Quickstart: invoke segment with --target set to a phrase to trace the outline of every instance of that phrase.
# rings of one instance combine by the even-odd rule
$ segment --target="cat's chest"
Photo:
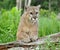
[[[23,27],[23,31],[27,32],[31,32],[38,31],[38,27],[39,26],[35,25],[30,27],[27,26]]]

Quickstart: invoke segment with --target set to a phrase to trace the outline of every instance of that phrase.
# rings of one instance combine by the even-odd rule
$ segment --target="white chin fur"
[[[33,24],[37,22],[38,18],[35,19],[30,17],[29,19],[30,19]]]
[[[39,18],[34,19],[33,17],[32,19],[33,21],[37,21],[38,19]]]
[[[38,18],[35,19],[33,18],[32,17],[33,23],[36,23],[38,19]]]
[[[33,21],[36,19],[32,18]]]

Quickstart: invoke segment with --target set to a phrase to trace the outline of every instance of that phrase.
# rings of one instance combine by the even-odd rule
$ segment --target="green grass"
[[[60,50],[60,43],[48,43],[50,42],[46,43],[48,44],[42,45],[39,46],[40,50]]]
[[[56,19],[54,19],[46,17],[40,17],[39,22],[39,38],[41,36],[45,36],[53,33],[60,32],[60,21],[59,21]]]
[[[16,34],[18,25],[20,18],[20,12],[22,11],[18,11],[16,8],[12,8],[12,10],[8,11],[2,11],[0,15],[0,43],[3,43],[13,41],[16,39]]]
[[[16,34],[18,26],[18,24],[20,19],[21,9],[19,12],[16,8],[12,8],[12,9],[8,11],[4,10],[1,11],[0,16],[0,43],[7,43],[5,42],[15,41],[16,39]],[[60,21],[58,21],[58,20],[54,18],[54,19],[49,17],[46,17],[47,16],[48,12],[45,17],[45,15],[44,13],[41,13],[39,19],[39,37],[48,35],[54,33],[59,32],[60,30]],[[51,14],[51,17],[53,16],[54,17],[56,15],[52,15],[55,13]],[[45,12],[46,12],[46,11],[45,10]],[[43,16],[44,16],[44,17],[43,18]]]

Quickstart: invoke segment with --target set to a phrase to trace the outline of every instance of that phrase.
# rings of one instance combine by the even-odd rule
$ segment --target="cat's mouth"
[[[38,20],[38,18],[31,18],[32,22],[32,23],[36,23]]]
[[[33,21],[39,19],[37,18],[32,18]]]
[[[30,17],[29,20],[31,23],[36,23],[38,20],[38,18]]]

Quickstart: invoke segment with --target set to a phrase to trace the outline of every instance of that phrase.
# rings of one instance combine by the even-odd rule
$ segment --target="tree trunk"
[[[32,5],[31,4],[31,0],[28,0],[28,6]]]
[[[18,10],[21,9],[22,4],[21,6],[22,3],[22,0],[16,0],[16,6]]]
[[[25,0],[25,7],[27,4],[28,0]]]
[[[22,0],[20,0],[20,10],[22,7]]]
[[[49,11],[51,11],[51,0],[49,0]]]
[[[18,9],[18,6],[19,0],[16,0],[16,6]]]
[[[48,16],[50,17],[51,13],[51,0],[49,0],[49,12]]]

